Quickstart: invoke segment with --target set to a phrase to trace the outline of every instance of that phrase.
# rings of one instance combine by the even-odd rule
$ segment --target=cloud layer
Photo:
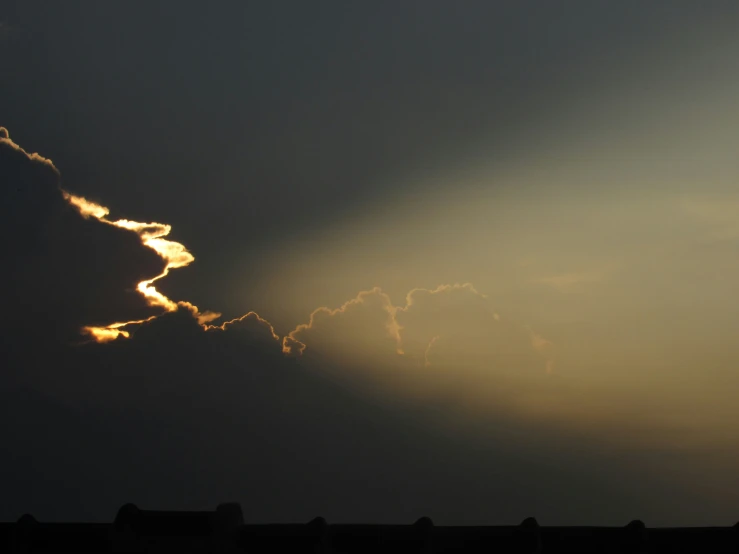
[[[558,340],[499,310],[494,299],[467,283],[412,289],[397,300],[381,288],[371,288],[335,307],[318,307],[283,337],[266,317],[253,311],[220,324],[218,314],[160,294],[154,285],[171,271],[195,260],[168,225],[110,218],[103,204],[73,195],[50,160],[21,150],[3,128],[0,132],[0,179],[3,195],[3,238],[12,293],[2,329],[7,362],[0,388],[0,416],[8,423],[5,462],[14,479],[0,503],[0,516],[10,519],[27,510],[42,518],[107,520],[125,500],[154,508],[207,509],[227,498],[240,499],[251,521],[304,521],[319,514],[333,521],[410,521],[425,513],[440,523],[516,522],[533,513],[546,523],[622,523],[634,517],[676,523],[722,522],[736,501],[736,488],[721,488],[721,477],[732,471],[733,454],[715,447],[682,449],[675,439],[686,437],[685,428],[654,420],[654,411],[626,391],[609,404],[603,390],[577,384],[557,372]],[[97,341],[81,341],[80,331],[89,330]],[[700,485],[694,478],[691,467],[702,470]]]
[[[233,333],[243,328],[289,358],[309,355],[302,365],[340,369],[331,377],[357,389],[414,402],[441,402],[450,414],[463,414],[472,419],[514,416],[549,425],[591,433],[599,426],[623,426],[610,440],[619,441],[650,440],[659,431],[668,444],[672,433],[681,431],[674,422],[662,423],[652,417],[643,419],[648,401],[643,391],[619,392],[630,397],[618,407],[602,399],[613,395],[602,385],[586,385],[556,374],[556,343],[525,323],[501,315],[491,299],[469,283],[410,289],[397,305],[379,286],[362,292],[335,308],[325,306],[314,309],[304,321],[281,337],[269,320],[253,311],[223,323],[218,312],[203,311],[186,299],[172,300],[158,291],[154,284],[175,269],[189,266],[196,258],[180,243],[170,240],[171,225],[109,218],[110,210],[101,204],[76,195],[61,187],[58,171],[49,159],[23,151],[2,129],[3,152],[14,161],[8,182],[16,182],[16,195],[25,194],[29,205],[14,209],[19,225],[31,225],[22,235],[27,240],[54,219],[48,212],[53,209],[63,212],[65,227],[85,229],[85,235],[69,242],[76,248],[62,248],[52,254],[54,265],[76,268],[69,283],[61,282],[66,294],[58,295],[60,269],[49,272],[37,271],[32,261],[14,264],[28,281],[28,272],[43,276],[49,297],[43,301],[46,309],[56,315],[45,319],[45,325],[57,315],[66,326],[77,322],[79,331],[103,343],[159,332],[169,328],[156,320],[168,314],[194,321],[184,327],[190,335],[197,329],[203,334]],[[68,327],[64,333],[46,333],[65,344],[75,343]],[[61,295],[69,305],[55,310],[54,301]],[[18,250],[20,261],[34,249],[26,246]],[[29,326],[38,325],[38,311],[29,314]],[[96,314],[85,311],[95,298]],[[143,260],[159,260],[144,266],[134,255]],[[32,212],[36,217],[17,215]],[[127,319],[129,313],[141,314]]]
[[[146,302],[131,290],[133,284],[144,276],[161,272],[165,264],[159,256],[140,247],[140,241],[134,236],[118,229],[104,228],[94,221],[85,220],[64,200],[58,171],[51,161],[35,153],[29,154],[11,140],[6,129],[0,127],[0,180],[3,184],[2,221],[3,250],[8,254],[5,273],[11,292],[8,308],[13,317],[4,319],[2,324],[8,333],[24,336],[32,335],[71,341],[78,340],[80,328],[114,318],[141,319],[153,314]]]

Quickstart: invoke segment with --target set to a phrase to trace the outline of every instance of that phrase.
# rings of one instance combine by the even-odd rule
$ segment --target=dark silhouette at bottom
[[[214,512],[143,511],[131,503],[122,506],[112,524],[72,523],[42,523],[27,513],[14,523],[0,523],[0,552],[80,552],[151,553],[164,552],[237,552],[342,553],[519,553],[523,554],[550,553],[661,553],[692,552],[704,554],[739,552],[739,524],[732,527],[704,527],[648,528],[638,519],[623,527],[542,527],[532,516],[515,526],[435,526],[430,518],[422,517],[412,525],[331,524],[319,516],[305,524],[275,524],[255,525],[245,524],[239,503],[220,504]]]

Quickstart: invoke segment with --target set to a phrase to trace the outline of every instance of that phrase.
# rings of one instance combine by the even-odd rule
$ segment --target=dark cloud
[[[636,493],[643,488],[632,468],[607,461],[571,436],[538,437],[535,429],[510,421],[500,422],[506,429],[491,429],[472,438],[447,434],[426,424],[423,407],[407,403],[395,404],[367,396],[324,376],[353,370],[348,359],[344,366],[314,368],[298,359],[284,357],[269,333],[256,326],[249,332],[203,332],[188,312],[169,313],[141,327],[133,339],[66,350],[35,379],[25,376],[25,387],[4,387],[3,417],[14,422],[3,444],[13,455],[6,458],[15,478],[3,495],[2,517],[15,518],[19,510],[30,511],[40,518],[106,520],[125,500],[149,507],[192,509],[207,508],[226,498],[240,500],[250,521],[304,521],[318,513],[333,521],[404,522],[423,512],[444,523],[513,522],[532,512],[548,522],[618,522],[637,512],[654,521],[663,505],[646,502]],[[665,499],[667,484],[643,462],[638,470],[649,474],[649,488]],[[591,519],[581,513],[582,506],[598,507]],[[670,494],[692,499],[690,491],[680,490]],[[686,519],[697,511],[683,510]]]
[[[366,369],[356,375],[343,374],[343,378],[383,384],[388,389],[402,388],[412,396],[458,395],[456,403],[469,403],[471,389],[481,392],[488,404],[501,405],[511,400],[500,395],[514,383],[543,381],[548,366],[551,343],[520,323],[502,318],[495,312],[493,302],[470,284],[440,285],[433,289],[412,289],[398,305],[380,288],[364,291],[334,310],[324,307],[315,310],[307,322],[296,327],[284,340],[285,349],[291,353],[317,351],[334,360],[351,360],[352,368],[362,364]]]
[[[164,262],[143,245],[136,234],[84,217],[62,200],[58,173],[50,162],[25,153],[5,137],[0,145],[0,169],[4,198],[3,237],[12,292],[3,322],[6,357],[0,384],[0,419],[3,423],[2,474],[11,476],[0,499],[0,518],[13,520],[26,511],[41,519],[109,521],[118,507],[129,500],[145,508],[208,509],[225,500],[241,501],[248,521],[306,521],[319,514],[331,521],[408,522],[425,513],[441,524],[514,523],[533,513],[544,523],[619,524],[639,516],[653,524],[718,522],[725,509],[705,510],[705,492],[660,473],[661,464],[675,453],[660,446],[623,451],[621,460],[598,452],[604,442],[508,416],[487,420],[465,433],[448,422],[454,415],[444,403],[380,394],[347,378],[374,369],[382,376],[413,368],[410,378],[421,384],[427,367],[418,365],[413,346],[439,335],[453,344],[473,331],[485,335],[504,329],[491,344],[537,352],[529,330],[512,324],[507,327],[486,306],[487,301],[468,286],[412,291],[403,306],[393,306],[380,290],[370,291],[339,310],[319,309],[295,338],[306,343],[304,356],[285,356],[271,326],[255,313],[206,331],[186,304],[138,326],[130,339],[78,345],[66,340],[83,325],[149,312],[131,288],[138,280],[161,272]],[[728,505],[734,492],[720,497]]]
[[[678,36],[691,45],[686,32],[737,10],[676,0],[666,4],[635,1],[570,2],[566,10],[547,1],[471,2],[464,10],[446,2],[372,2],[365,5],[335,1],[309,7],[300,2],[247,4],[231,0],[214,7],[199,0],[155,3],[145,12],[122,3],[91,6],[82,0],[59,3],[15,2],[13,20],[27,29],[24,44],[0,62],[8,69],[0,99],[19,141],[44,152],[65,168],[65,175],[83,196],[99,194],[112,206],[140,222],[163,217],[178,229],[178,237],[203,261],[188,272],[176,274],[162,286],[168,297],[190,295],[196,304],[226,305],[234,296],[224,280],[237,276],[245,291],[244,304],[253,307],[260,297],[248,287],[258,279],[250,264],[267,249],[368,204],[389,202],[412,186],[406,176],[470,162],[510,163],[516,155],[526,158],[545,125],[566,105],[593,102],[609,77],[645,57],[651,45],[684,51],[671,37]],[[206,269],[211,267],[221,268],[217,277]],[[192,40],[195,28],[204,40]],[[180,24],[171,24],[176,11]]]
[[[59,186],[111,207],[116,217],[172,223],[174,237],[198,256],[198,262],[156,284],[165,296],[237,315],[281,302],[279,286],[269,301],[254,287],[265,259],[290,256],[294,238],[393,203],[401,195],[422,200],[439,169],[484,165],[504,170],[520,161],[538,171],[573,134],[588,142],[590,126],[613,111],[601,92],[642,103],[645,73],[675,71],[693,82],[696,49],[736,27],[739,4],[629,0],[466,2],[464,8],[447,1],[206,2],[191,0],[147,3],[18,0],[2,5],[0,43],[0,105],[15,142],[53,158],[65,181],[49,160],[25,153],[0,129],[0,224],[3,295],[0,383],[0,519],[13,520],[26,511],[41,519],[109,520],[127,500],[148,508],[211,509],[220,501],[239,500],[249,521],[306,521],[320,514],[330,521],[411,522],[426,514],[439,524],[516,523],[534,514],[542,524],[620,524],[639,517],[649,524],[734,524],[738,495],[733,479],[737,456],[716,450],[675,446],[654,433],[647,415],[660,411],[658,384],[643,400],[645,418],[620,416],[634,406],[604,406],[586,385],[576,389],[550,365],[558,351],[547,333],[513,320],[471,289],[415,290],[405,302],[371,291],[344,309],[321,308],[286,341],[288,357],[269,322],[253,313],[204,331],[188,303],[132,328],[132,339],[80,344],[80,328],[159,315],[135,289],[137,283],[160,274],[166,263],[133,232],[82,216],[63,199]]]
[[[701,521],[696,496],[685,487],[677,490],[635,452],[631,461],[606,459],[572,436],[538,437],[535,430],[508,420],[471,439],[428,427],[421,407],[389,403],[348,389],[322,375],[353,371],[350,365],[314,369],[293,358],[285,358],[268,333],[202,332],[187,313],[172,313],[143,326],[133,340],[91,345],[64,354],[65,372],[49,365],[45,379],[3,399],[3,417],[14,422],[3,444],[13,455],[5,458],[15,478],[3,494],[2,517],[15,518],[19,511],[30,511],[40,518],[107,520],[125,500],[150,508],[206,509],[226,498],[240,500],[250,521],[305,521],[319,513],[332,521],[402,522],[424,512],[440,523],[513,523],[531,512],[547,523],[620,523],[636,514],[655,523],[664,521],[665,497],[692,503],[671,514],[671,521]],[[652,500],[643,498],[645,488],[655,494]]]
[[[9,292],[5,309],[14,316],[3,320],[4,335],[16,337],[31,336],[40,344],[59,342],[75,342],[81,339],[79,331],[83,325],[106,323],[117,317],[136,319],[154,313],[135,290],[136,282],[162,271],[164,264],[160,257],[144,248],[135,235],[82,217],[63,199],[59,173],[51,161],[35,154],[29,154],[13,142],[4,128],[0,140],[0,182],[2,186],[2,245],[6,256],[3,270]]]

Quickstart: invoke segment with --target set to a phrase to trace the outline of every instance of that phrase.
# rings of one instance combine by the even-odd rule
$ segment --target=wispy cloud
[[[81,331],[96,342],[105,343],[133,337],[133,330],[165,314],[180,311],[190,314],[204,331],[217,332],[255,323],[268,331],[272,339],[281,344],[283,355],[301,356],[308,347],[335,346],[337,338],[359,358],[387,346],[385,362],[393,363],[390,358],[432,369],[437,365],[436,358],[442,363],[452,353],[459,351],[470,363],[483,364],[495,359],[504,364],[503,359],[528,360],[531,351],[547,356],[547,370],[551,372],[553,363],[549,354],[552,342],[528,329],[512,330],[493,308],[491,300],[469,283],[442,284],[434,288],[412,288],[397,305],[387,293],[378,287],[362,291],[336,308],[321,306],[311,312],[306,322],[300,324],[282,338],[267,319],[252,311],[229,321],[216,323],[221,313],[201,310],[191,302],[171,300],[155,287],[172,270],[189,266],[196,259],[183,244],[169,239],[173,227],[164,223],[112,219],[108,207],[60,188],[60,195],[82,218],[135,234],[143,247],[153,250],[165,263],[154,275],[139,281],[135,289],[146,301],[150,307],[160,309],[159,313],[138,319],[114,321],[104,325],[82,327]],[[47,165],[59,174],[52,161],[35,154],[29,154],[12,142],[6,129],[0,127],[0,139],[35,162]],[[575,277],[558,277],[551,282],[561,285],[582,280]]]
[[[50,168],[58,175],[59,173],[58,169],[56,168],[51,160],[43,157],[37,153],[29,153],[11,139],[7,128],[0,126],[0,142],[27,156],[30,160],[42,163]]]
[[[403,328],[398,321],[398,316],[409,311],[416,301],[419,295],[436,295],[458,291],[465,291],[482,299],[487,299],[486,295],[482,294],[470,283],[443,284],[433,289],[415,288],[406,293],[404,305],[394,305],[389,296],[379,287],[363,291],[337,308],[333,309],[323,306],[316,309],[310,314],[308,322],[300,324],[283,339],[283,351],[287,354],[302,354],[307,345],[298,338],[301,334],[313,329],[318,319],[322,316],[334,316],[345,313],[350,308],[363,303],[370,297],[378,298],[387,315],[386,329],[389,335],[395,340],[397,354],[404,354],[402,334],[401,333]]]

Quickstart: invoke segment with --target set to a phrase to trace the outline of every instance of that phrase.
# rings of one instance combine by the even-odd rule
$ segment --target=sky
[[[515,524],[532,515],[543,525],[622,525],[639,518],[649,526],[736,524],[739,411],[739,314],[732,303],[739,281],[739,113],[736,109],[739,7],[733,2],[599,0],[301,2],[123,2],[10,0],[0,7],[0,173],[4,307],[0,385],[0,519],[12,521],[29,512],[39,520],[109,521],[126,501],[145,509],[210,510],[222,502],[239,501],[249,523],[304,522],[321,515],[330,522],[409,523],[428,515],[438,525]]]

